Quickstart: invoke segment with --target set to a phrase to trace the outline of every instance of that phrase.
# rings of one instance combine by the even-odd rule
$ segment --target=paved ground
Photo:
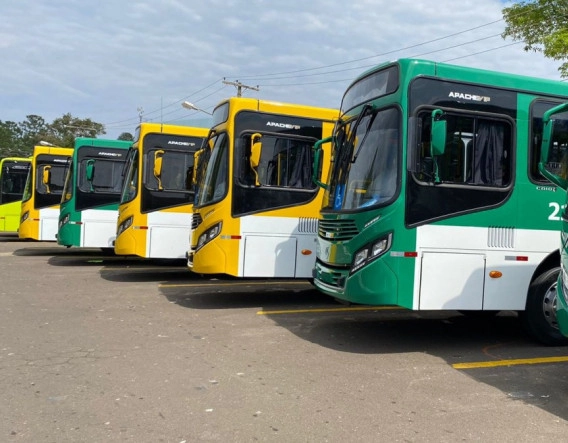
[[[269,282],[201,279],[191,275],[182,264],[107,257],[94,250],[65,249],[49,243],[20,242],[13,236],[0,236],[1,301],[0,388],[0,442],[231,442],[276,441],[288,442],[461,441],[565,441],[568,437],[568,348],[542,347],[524,336],[513,313],[490,319],[468,318],[452,312],[423,316],[401,310],[358,310],[335,303],[302,282]]]

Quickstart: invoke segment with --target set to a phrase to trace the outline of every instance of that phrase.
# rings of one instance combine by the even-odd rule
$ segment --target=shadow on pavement
[[[545,357],[562,357],[568,355],[568,347],[545,347],[526,336],[515,312],[504,312],[494,316],[466,316],[454,311],[439,311],[421,312],[398,309],[351,310],[362,307],[342,305],[315,289],[307,282],[253,281],[236,279],[199,281],[188,283],[168,281],[160,285],[160,290],[169,301],[189,309],[236,309],[251,308],[258,309],[257,316],[269,319],[279,326],[285,328],[301,339],[338,352],[380,356],[385,354],[424,353],[443,359],[451,366],[457,363],[488,362]],[[473,379],[501,390],[512,401],[521,401],[541,408],[563,419],[568,419],[568,367],[566,363],[501,365],[463,370],[459,370]]]

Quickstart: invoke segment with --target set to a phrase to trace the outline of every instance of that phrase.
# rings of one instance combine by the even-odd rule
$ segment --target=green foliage
[[[132,134],[127,132],[124,132],[119,135],[118,140],[127,141],[133,141],[134,139]]]
[[[525,51],[542,52],[545,57],[564,62],[558,67],[562,77],[568,77],[568,0],[535,0],[533,1],[521,1],[503,9],[504,19],[507,25],[502,35],[503,38],[510,37],[518,41],[523,41]]]
[[[82,119],[75,117],[68,113],[48,124],[41,116],[35,115],[27,115],[25,121],[21,122],[4,121],[0,120],[0,157],[15,156],[30,156],[33,150],[33,146],[38,144],[41,140],[57,146],[66,147],[73,147],[75,138],[78,137],[88,137],[95,138],[99,135],[105,134],[104,125],[95,122],[90,119]]]

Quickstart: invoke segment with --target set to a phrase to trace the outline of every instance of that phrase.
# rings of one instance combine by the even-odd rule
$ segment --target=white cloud
[[[80,118],[89,118],[107,125],[109,136],[115,137],[123,131],[133,132],[138,119],[138,107],[143,107],[147,119],[182,122],[192,116],[179,105],[179,100],[187,98],[210,111],[217,102],[235,93],[235,89],[222,83],[223,77],[260,87],[260,92],[247,92],[249,96],[337,108],[345,87],[359,74],[374,64],[401,57],[415,56],[473,67],[558,79],[557,64],[537,54],[524,52],[521,44],[495,49],[513,42],[503,40],[502,0],[463,0],[456,9],[456,1],[403,0],[387,2],[379,0],[355,0],[351,2],[280,0],[212,0],[201,2],[135,0],[128,2],[109,0],[19,0],[3,7],[0,29],[0,56],[4,63],[0,75],[0,120],[23,121],[28,114],[37,114],[50,121],[68,112]]]

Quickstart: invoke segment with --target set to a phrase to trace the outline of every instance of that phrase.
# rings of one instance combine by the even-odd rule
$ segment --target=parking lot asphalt
[[[284,442],[563,441],[568,439],[568,347],[544,347],[523,334],[515,314],[506,312],[494,317],[465,316],[455,312],[420,313],[386,307],[347,306],[322,295],[306,281],[274,281],[207,278],[191,274],[182,262],[137,259],[130,257],[109,257],[96,250],[67,249],[48,242],[25,242],[12,235],[0,235],[1,303],[0,390],[1,442],[92,442],[125,441],[148,442],[229,442],[280,441]]]

